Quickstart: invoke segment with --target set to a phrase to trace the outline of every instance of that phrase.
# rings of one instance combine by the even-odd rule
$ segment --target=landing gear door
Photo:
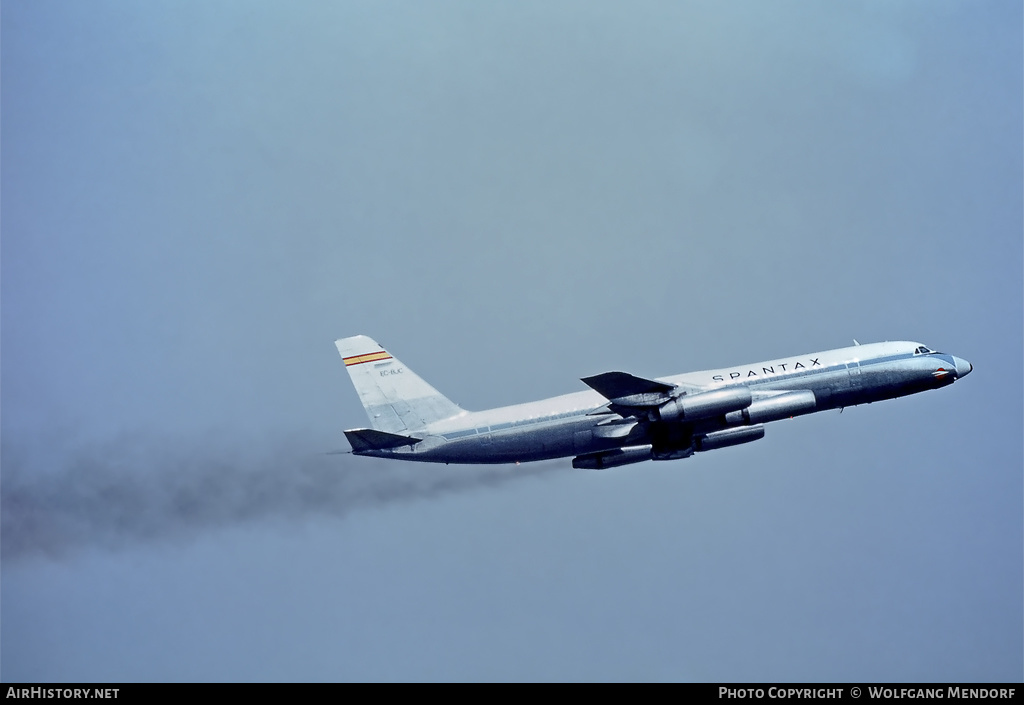
[[[589,429],[575,432],[573,438],[573,445],[575,453],[584,453],[589,451],[593,445],[593,432]]]

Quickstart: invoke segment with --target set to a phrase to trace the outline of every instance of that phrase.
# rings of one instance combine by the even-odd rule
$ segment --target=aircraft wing
[[[656,406],[670,399],[670,392],[675,389],[674,385],[664,383],[639,377],[624,372],[614,371],[583,378],[582,381],[614,404],[622,406]]]

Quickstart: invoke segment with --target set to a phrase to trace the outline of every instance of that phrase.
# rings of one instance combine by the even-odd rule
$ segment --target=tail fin
[[[337,340],[335,343],[367,414],[373,429],[394,434],[400,434],[422,428],[430,423],[460,414],[463,410],[440,393],[369,337],[361,335]]]

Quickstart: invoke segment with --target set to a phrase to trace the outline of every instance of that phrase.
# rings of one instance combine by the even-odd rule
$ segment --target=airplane
[[[908,341],[861,344],[836,350],[792,356],[769,361],[649,379],[614,370],[581,379],[590,389],[538,401],[475,412],[464,410],[448,399],[368,336],[359,335],[334,341],[372,426],[344,431],[355,455],[441,463],[488,464],[536,461],[573,456],[573,468],[602,469],[650,460],[664,461],[759,440],[765,436],[764,423],[811,413],[889,399],[947,386],[970,373],[974,367],[966,360]]]

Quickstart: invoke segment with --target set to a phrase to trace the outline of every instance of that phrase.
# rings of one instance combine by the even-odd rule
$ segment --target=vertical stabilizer
[[[399,434],[420,429],[428,424],[463,413],[462,409],[449,400],[369,337],[363,335],[336,340],[335,344],[370,420],[372,428],[383,432]]]

